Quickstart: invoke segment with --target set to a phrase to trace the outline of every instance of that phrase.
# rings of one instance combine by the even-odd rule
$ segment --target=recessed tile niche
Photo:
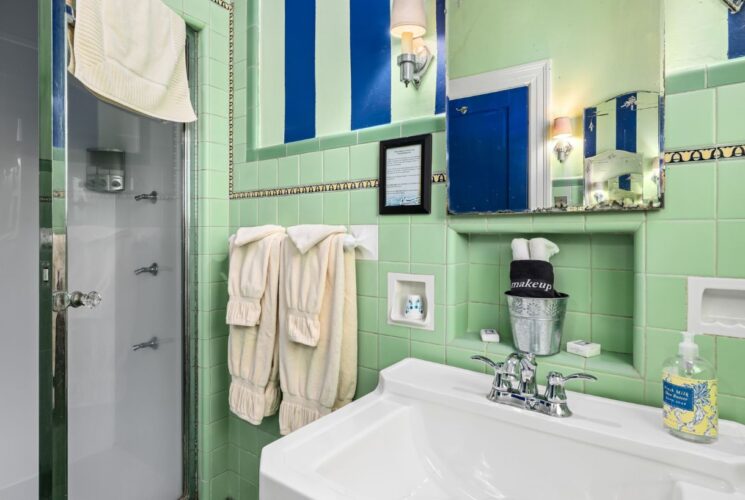
[[[642,314],[641,300],[635,300],[635,279],[642,279],[635,272],[635,233],[591,233],[473,234],[450,232],[449,237],[448,301],[449,313],[449,345],[473,349],[480,342],[479,329],[497,327],[503,340],[498,344],[486,344],[486,351],[496,358],[513,350],[509,314],[504,294],[510,287],[509,277],[512,238],[545,236],[560,247],[560,253],[553,257],[556,290],[570,294],[562,344],[562,352],[554,356],[539,358],[540,376],[553,368],[568,374],[569,370],[608,373],[639,379],[643,356],[643,333],[641,328],[635,329],[635,314]],[[591,340],[602,345],[602,356],[587,359],[566,352],[566,342],[579,339]],[[587,390],[594,393],[588,383]]]

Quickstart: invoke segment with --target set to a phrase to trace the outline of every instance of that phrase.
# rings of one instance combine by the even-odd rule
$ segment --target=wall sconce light
[[[417,89],[432,60],[433,56],[421,38],[426,32],[426,16],[423,0],[394,0],[391,15],[391,24],[390,31],[392,36],[401,39],[401,53],[397,59],[400,70],[400,79],[407,87],[411,82]]]
[[[571,121],[570,117],[559,117],[554,120],[553,127],[553,139],[557,140],[554,150],[558,159],[562,164],[566,161],[573,148],[569,140],[569,138],[573,135]]]

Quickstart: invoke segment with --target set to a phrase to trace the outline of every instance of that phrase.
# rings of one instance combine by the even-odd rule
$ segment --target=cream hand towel
[[[316,287],[306,267],[308,261],[311,268],[316,269],[319,249],[315,253],[312,248],[303,254],[292,241],[286,241],[283,247],[279,324],[280,352],[280,380],[283,396],[280,412],[280,433],[285,435],[352,401],[356,387],[357,361],[357,322],[355,256],[353,249],[345,251],[343,247],[344,233],[333,233],[318,244],[323,249],[327,262],[324,273],[316,276],[321,285],[322,300],[318,317],[318,337],[314,347],[294,340],[291,334],[290,307],[296,297],[307,295]],[[294,287],[303,287],[303,292],[285,293]]]
[[[287,234],[301,254],[305,254],[312,248],[325,239],[330,235],[340,233],[346,233],[346,226],[317,225],[309,224],[307,225],[301,225],[293,226],[287,229]]]
[[[150,117],[177,122],[194,122],[196,118],[191,102],[187,78],[185,49],[186,37],[185,22],[160,0],[76,0],[76,21],[69,71],[92,92],[104,100],[124,108]]]
[[[235,321],[231,322],[231,310],[229,305],[228,322],[230,326],[228,349],[228,366],[231,377],[229,403],[231,411],[241,418],[257,425],[261,423],[263,417],[275,414],[279,405],[278,375],[279,363],[277,327],[279,273],[282,245],[286,237],[283,228],[275,226],[265,226],[257,228],[241,228],[231,239],[229,283],[229,289],[242,293],[249,290],[252,297],[251,307],[243,307],[250,302],[239,302],[232,310]]]
[[[287,334],[291,340],[310,346],[315,346],[318,342],[320,331],[319,315],[324,298],[325,278],[330,259],[330,252],[334,251],[332,245],[338,240],[329,236],[346,232],[346,228],[342,226],[312,225],[291,226],[287,232],[295,252],[285,252],[283,260],[283,285],[280,292],[286,296],[288,329]]]
[[[231,325],[252,326],[257,325],[261,312],[261,300],[265,292],[271,246],[267,244],[259,245],[251,245],[250,243],[261,241],[269,235],[286,232],[281,226],[266,225],[252,228],[241,228],[231,237],[230,244],[231,257],[229,266],[228,285],[229,300],[227,306],[226,322]]]

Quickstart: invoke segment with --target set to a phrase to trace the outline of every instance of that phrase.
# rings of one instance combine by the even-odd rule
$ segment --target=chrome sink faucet
[[[485,363],[494,370],[494,377],[491,389],[486,398],[493,402],[515,406],[557,417],[570,417],[572,413],[568,406],[566,394],[564,387],[567,382],[573,380],[598,380],[593,375],[582,373],[573,374],[565,377],[561,373],[553,371],[548,374],[546,382],[546,388],[543,395],[538,394],[538,389],[536,381],[537,365],[535,355],[531,353],[520,353],[516,352],[509,355],[504,362],[495,362],[485,356],[475,355],[470,358]]]

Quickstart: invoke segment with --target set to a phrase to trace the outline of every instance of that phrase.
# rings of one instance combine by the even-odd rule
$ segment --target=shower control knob
[[[159,271],[159,267],[157,263],[152,263],[150,266],[138,268],[134,272],[135,275],[139,275],[144,273],[148,273],[154,275],[152,276],[157,276]]]
[[[145,200],[149,200],[153,203],[156,203],[158,200],[158,195],[157,191],[153,191],[150,193],[137,195],[133,198],[137,201]]]
[[[70,306],[74,308],[83,307],[90,309],[97,307],[100,303],[103,297],[96,291],[92,291],[88,293],[84,293],[77,291],[70,293]]]

